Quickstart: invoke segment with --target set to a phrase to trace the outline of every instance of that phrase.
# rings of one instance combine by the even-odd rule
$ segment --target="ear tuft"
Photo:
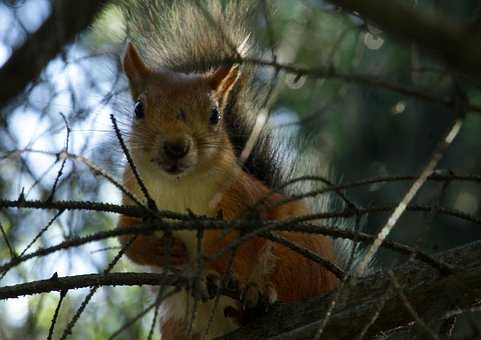
[[[234,86],[240,78],[241,73],[239,65],[235,65],[227,66],[223,66],[219,68],[208,76],[208,80],[209,84],[219,97],[220,98],[225,98],[230,92]]]
[[[141,83],[143,79],[149,75],[150,71],[143,61],[138,51],[132,42],[128,42],[123,57],[122,65],[125,72],[132,86],[137,86]]]

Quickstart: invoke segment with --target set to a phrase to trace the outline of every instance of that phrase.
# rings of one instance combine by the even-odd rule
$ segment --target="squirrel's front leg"
[[[154,234],[151,235],[137,235],[136,238],[126,251],[126,255],[134,262],[138,264],[160,267],[168,265],[178,266],[186,264],[188,261],[188,256],[186,248],[183,242],[172,236],[169,241],[165,236],[159,237]],[[143,222],[139,219],[126,216],[122,216],[119,221],[118,227],[127,227],[140,225]],[[119,236],[119,239],[122,244],[126,244],[135,234]],[[170,253],[168,258],[166,255],[166,246],[170,240]]]
[[[276,288],[270,279],[275,269],[277,260],[272,252],[271,243],[259,237],[255,237],[245,242],[233,249],[229,248],[234,240],[239,237],[239,232],[232,231],[226,235],[222,232],[214,231],[210,231],[205,233],[204,250],[204,254],[206,257],[206,269],[210,272],[216,272],[219,276],[216,281],[226,280],[232,281],[236,287],[240,292],[238,308],[229,308],[223,312],[226,316],[237,320],[239,324],[244,324],[255,318],[261,313],[265,312],[269,305],[277,301],[277,293]],[[226,285],[226,282],[221,282],[220,285]]]

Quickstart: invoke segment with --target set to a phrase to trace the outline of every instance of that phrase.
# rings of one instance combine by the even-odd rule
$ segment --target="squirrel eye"
[[[134,106],[134,112],[137,119],[143,118],[144,116],[144,105],[142,101],[141,100],[137,100]]]
[[[213,108],[211,112],[211,117],[210,115],[209,121],[211,125],[215,125],[218,124],[221,119],[221,115],[218,109],[217,108]]]

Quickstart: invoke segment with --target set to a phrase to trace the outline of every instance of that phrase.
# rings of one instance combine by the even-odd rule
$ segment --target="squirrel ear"
[[[208,80],[209,84],[219,97],[220,98],[225,98],[230,92],[234,86],[240,78],[241,73],[239,65],[234,65],[230,66],[224,66],[219,68],[208,76]]]
[[[129,41],[125,50],[122,63],[124,71],[133,86],[137,86],[141,83],[143,79],[149,75],[150,71],[143,61],[137,50],[134,45]]]

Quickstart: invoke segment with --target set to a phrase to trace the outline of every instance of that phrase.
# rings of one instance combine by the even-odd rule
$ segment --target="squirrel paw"
[[[241,302],[244,309],[255,308],[259,306],[264,306],[268,307],[277,301],[277,293],[274,287],[270,284],[266,285],[262,290],[256,283],[248,283],[242,291],[241,298]]]
[[[220,291],[221,285],[220,275],[215,272],[208,272],[199,279],[195,280],[191,292],[192,296],[196,299],[201,300],[205,302],[217,296],[219,291]]]
[[[248,283],[240,288],[241,295],[240,296],[240,308],[228,307],[224,310],[224,315],[229,318],[237,319],[238,323],[242,325],[249,323],[268,311],[272,305],[277,301],[277,292],[272,284],[268,284],[261,288],[255,283]]]

